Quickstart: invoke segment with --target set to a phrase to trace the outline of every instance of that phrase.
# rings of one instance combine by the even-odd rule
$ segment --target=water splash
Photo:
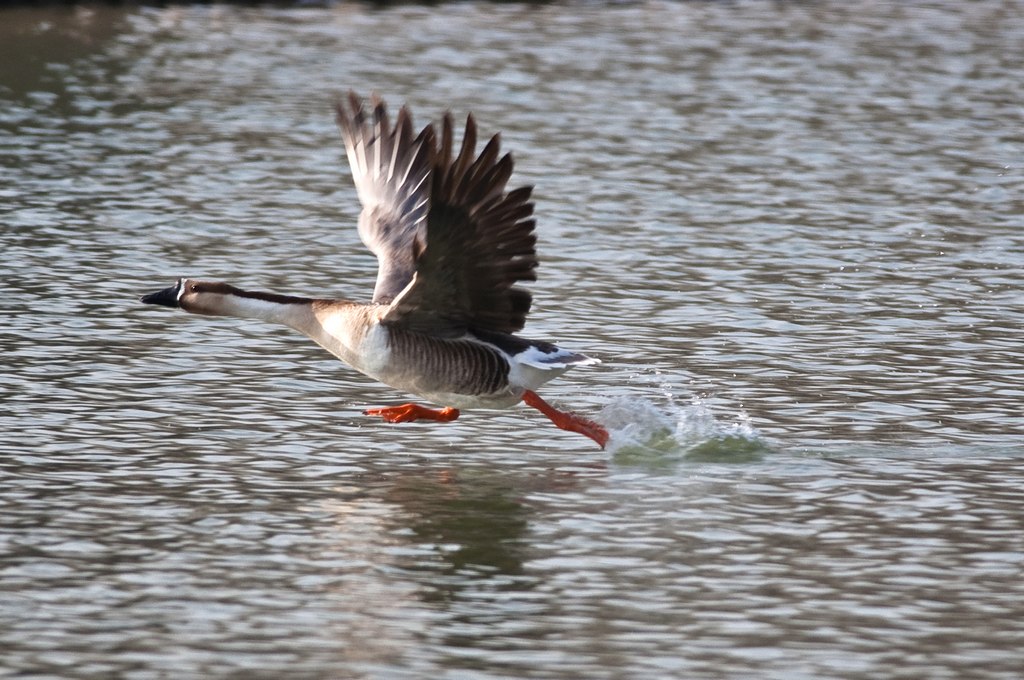
[[[604,407],[598,417],[599,422],[607,428],[611,436],[607,448],[617,462],[625,464],[666,465],[681,461],[716,462],[747,462],[759,460],[769,449],[767,442],[742,412],[734,423],[722,423],[712,413],[709,407],[695,396],[688,405],[678,405],[672,398],[670,392],[666,392],[668,403],[660,408],[650,400],[642,398],[618,398]]]

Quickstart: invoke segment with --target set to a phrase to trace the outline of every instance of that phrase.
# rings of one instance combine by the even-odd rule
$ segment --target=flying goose
[[[533,297],[516,283],[535,280],[537,264],[531,186],[506,190],[514,165],[510,154],[499,157],[499,134],[495,134],[476,156],[477,129],[472,113],[467,118],[460,151],[453,158],[453,124],[450,112],[441,119],[440,140],[432,123],[414,137],[412,117],[406,106],[400,109],[392,127],[384,102],[374,95],[369,114],[360,99],[350,91],[347,106],[339,99],[336,115],[362,209],[358,222],[359,237],[378,258],[379,269],[371,303],[293,296],[243,290],[226,283],[182,278],[170,287],[141,297],[141,302],[176,308],[195,314],[249,318],[284,324],[302,333],[357,370],[381,382],[444,407],[438,410],[412,403],[365,410],[392,423],[420,420],[452,421],[466,408],[507,408],[521,401],[545,414],[557,427],[582,434],[604,447],[609,435],[604,427],[590,419],[552,407],[534,392],[538,387],[572,367],[599,363],[596,359],[543,342],[513,335],[523,328]]]

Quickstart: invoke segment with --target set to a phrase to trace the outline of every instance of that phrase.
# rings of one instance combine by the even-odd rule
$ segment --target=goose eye
[[[190,284],[188,289],[192,292],[197,292],[198,288],[197,284]]]

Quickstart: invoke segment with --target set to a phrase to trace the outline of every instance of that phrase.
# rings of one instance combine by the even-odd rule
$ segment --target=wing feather
[[[412,115],[402,106],[392,128],[385,105],[378,97],[371,97],[372,123],[356,94],[350,92],[347,108],[338,102],[338,119],[357,191],[363,207],[359,223],[359,236],[380,261],[373,301],[390,305],[383,318],[384,323],[434,335],[457,336],[471,330],[511,333],[522,329],[533,299],[529,292],[514,284],[537,279],[532,187],[506,190],[514,168],[511,154],[500,155],[500,135],[492,136],[477,155],[477,122],[468,114],[459,152],[454,158],[453,122],[450,113],[442,117],[439,138],[430,124],[413,139]]]
[[[392,128],[385,103],[375,95],[371,99],[372,113],[368,115],[360,98],[350,91],[347,108],[340,100],[336,106],[337,117],[358,196],[363,207],[359,220],[359,234],[367,248],[377,256],[379,269],[373,296],[373,302],[388,303],[412,280],[416,268],[411,245],[416,238],[425,239],[430,201],[430,182],[434,145],[432,127],[428,127],[414,139],[411,115],[404,106],[400,110]]]

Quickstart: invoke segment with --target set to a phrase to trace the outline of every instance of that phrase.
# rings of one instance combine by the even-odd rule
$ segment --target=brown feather
[[[473,329],[510,334],[523,328],[532,300],[529,292],[515,286],[518,282],[535,280],[537,267],[531,187],[506,190],[515,165],[510,154],[500,155],[500,135],[493,135],[480,153],[476,154],[477,128],[473,114],[468,115],[458,155],[453,159],[454,140],[451,114],[442,116],[439,141],[431,124],[412,139],[412,115],[402,106],[392,128],[383,100],[372,98],[373,132],[367,128],[367,117],[360,100],[350,92],[348,110],[338,104],[338,118],[364,208],[360,221],[360,235],[381,262],[374,301],[391,305],[382,319],[385,323],[408,330],[452,337]]]

